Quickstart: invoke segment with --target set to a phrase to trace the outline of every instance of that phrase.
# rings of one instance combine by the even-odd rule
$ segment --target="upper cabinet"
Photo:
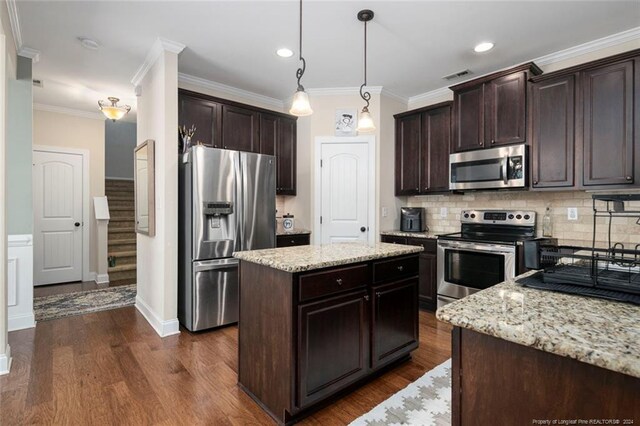
[[[530,90],[532,168],[531,177],[532,189],[602,189],[640,185],[640,99],[640,50],[619,55],[533,78]]]
[[[296,195],[296,146],[297,124],[296,117],[284,114],[180,89],[179,94],[179,124],[187,127],[196,126],[194,142],[210,147],[266,154],[276,156],[277,167],[276,172],[276,194],[281,195]]]
[[[451,88],[454,92],[454,136],[451,148],[453,152],[458,152],[524,142],[526,141],[526,133],[527,81],[530,76],[541,74],[541,70],[534,63],[528,63],[517,67],[474,80],[460,84]]]
[[[396,141],[395,162],[396,166],[395,175],[395,195],[416,195],[441,192],[445,192],[449,190],[448,168],[451,139],[451,101],[396,115]]]

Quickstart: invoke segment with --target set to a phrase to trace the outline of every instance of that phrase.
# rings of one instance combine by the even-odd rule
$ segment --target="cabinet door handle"
[[[483,146],[483,142],[479,142],[479,146]]]
[[[492,145],[495,144],[495,140],[492,139],[491,142]]]
[[[626,176],[626,180],[629,181],[631,181],[633,179],[632,176]]]
[[[339,278],[337,279],[336,280],[337,284],[341,286],[343,282],[343,280]]]
[[[534,185],[538,185],[539,182],[537,180],[533,182]]]
[[[376,292],[376,297],[380,298],[381,296],[381,292]]]
[[[293,240],[289,241],[293,244],[295,244],[295,240]]]
[[[370,299],[369,295],[365,295],[364,298],[365,301],[369,301]]]
[[[397,270],[401,272],[403,271],[404,267],[401,265],[397,267]]]

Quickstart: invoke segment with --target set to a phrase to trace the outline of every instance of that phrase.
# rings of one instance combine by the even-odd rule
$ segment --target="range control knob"
[[[476,215],[472,213],[470,216],[473,220],[476,216]]]
[[[522,220],[522,215],[518,214],[516,215],[516,219],[520,220],[521,218]]]
[[[465,213],[464,216],[465,218],[469,218],[469,214],[467,213]]]
[[[508,218],[512,220],[513,218],[514,220],[514,215],[512,214],[510,214],[509,213]]]
[[[530,215],[526,214],[525,213],[524,218],[525,220],[529,220],[530,219]]]

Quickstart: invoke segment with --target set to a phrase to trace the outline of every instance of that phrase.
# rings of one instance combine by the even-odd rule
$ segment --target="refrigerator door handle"
[[[197,261],[193,263],[193,272],[201,272],[218,269],[232,268],[237,267],[239,263],[238,259],[220,259],[216,260],[202,261]]]

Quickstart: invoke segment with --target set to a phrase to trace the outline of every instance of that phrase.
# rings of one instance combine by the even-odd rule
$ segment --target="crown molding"
[[[397,101],[406,105],[408,104],[409,100],[407,97],[404,97],[393,92],[383,87],[382,90],[381,95]]]
[[[17,9],[17,4],[16,0],[6,0],[6,1],[11,29],[15,44],[16,51],[19,51],[22,47],[22,39],[20,26],[19,17]]]
[[[285,105],[284,101],[274,98],[234,87],[213,81],[183,73],[178,73],[178,82],[183,83],[190,84],[200,88],[214,90],[226,94],[239,97],[251,101],[275,107],[280,109],[284,109]]]
[[[92,112],[81,110],[74,109],[53,105],[34,103],[33,108],[34,110],[57,113],[79,117],[83,118],[100,120],[104,121],[106,118],[102,113],[96,112]]]
[[[33,63],[37,63],[39,61],[40,55],[40,51],[27,47],[23,47],[17,51],[17,55],[25,57],[31,59]]]
[[[537,65],[542,66],[548,65],[582,55],[631,41],[640,39],[640,27],[636,27],[619,33],[614,34],[553,53],[539,57],[533,60]]]
[[[182,52],[186,46],[181,43],[158,37],[153,44],[141,66],[138,69],[131,80],[131,82],[134,86],[138,86],[156,61],[157,61],[161,54],[165,51],[172,53],[178,54]]]
[[[409,96],[408,103],[409,105],[434,101],[442,101],[443,97],[450,95],[452,92],[447,86],[442,88],[436,89],[425,93],[410,97]]]

